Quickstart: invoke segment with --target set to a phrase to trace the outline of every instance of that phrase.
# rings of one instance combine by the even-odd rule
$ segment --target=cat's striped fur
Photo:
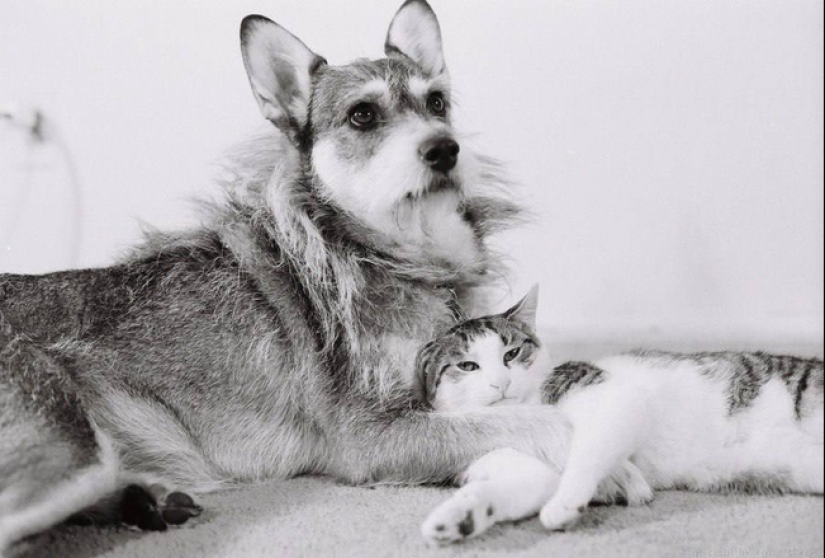
[[[679,353],[651,350],[636,350],[624,354],[628,357],[634,357],[651,365],[667,368],[683,362],[695,367],[695,372],[725,382],[729,414],[734,414],[749,407],[758,396],[763,386],[772,378],[778,378],[783,381],[793,399],[795,416],[800,420],[821,402],[815,399],[823,390],[823,361],[818,358],[805,358],[797,356],[771,354],[763,352],[740,352],[734,351]],[[543,386],[543,399],[545,403],[556,403],[571,390],[604,381],[604,371],[591,363],[583,362],[567,362],[556,367]]]
[[[712,352],[702,352],[683,354],[662,351],[646,350],[638,350],[626,354],[656,365],[660,362],[663,367],[686,362],[695,366],[698,372],[712,378],[722,380],[727,387],[726,391],[729,413],[733,414],[746,408],[753,403],[763,387],[771,378],[781,378],[793,399],[795,416],[800,419],[822,401],[815,401],[818,393],[821,397],[823,386],[823,361],[818,358],[804,358],[796,356],[771,354],[763,352],[738,352],[734,351]]]

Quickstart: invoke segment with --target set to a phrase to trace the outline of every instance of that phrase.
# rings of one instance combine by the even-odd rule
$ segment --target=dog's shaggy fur
[[[448,99],[438,25],[425,1],[410,0],[401,8],[389,30],[386,59],[333,68],[279,26],[261,17],[247,18],[242,32],[245,60],[262,112],[279,129],[240,148],[226,176],[226,201],[213,207],[205,226],[185,233],[154,234],[126,260],[111,267],[34,276],[0,275],[0,547],[60,520],[134,479],[200,491],[277,476],[322,472],[352,482],[418,483],[453,479],[475,459],[494,448],[510,446],[555,462],[567,445],[568,427],[552,408],[490,408],[466,415],[434,415],[423,411],[412,390],[413,364],[418,347],[471,309],[478,289],[494,279],[497,259],[485,245],[489,234],[516,221],[519,209],[505,196],[497,168],[488,161],[463,151],[458,161],[440,161],[447,170],[431,171],[415,152],[416,144],[452,136],[449,119],[431,99],[434,86]],[[351,105],[336,103],[347,93],[381,111],[380,130],[369,136],[352,127]],[[359,205],[354,175],[368,168],[381,203]]]

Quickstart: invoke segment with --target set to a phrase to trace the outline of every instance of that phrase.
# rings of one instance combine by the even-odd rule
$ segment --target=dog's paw
[[[169,492],[160,485],[153,485],[147,488],[134,484],[128,486],[124,489],[120,504],[121,521],[125,524],[146,531],[165,531],[169,525],[179,525],[200,514],[202,509],[189,495],[178,491]]]
[[[551,501],[543,507],[539,515],[540,520],[544,527],[550,530],[557,531],[564,531],[574,526],[587,508],[586,504],[575,506],[569,506],[561,505]]]
[[[481,534],[496,522],[494,508],[476,491],[472,485],[468,485],[457,492],[453,497],[442,504],[433,511],[422,524],[421,533],[428,542],[439,545],[443,545],[458,542]]]
[[[184,523],[191,518],[199,516],[202,511],[202,507],[196,503],[190,495],[179,491],[176,491],[166,494],[164,498],[159,499],[159,507],[162,519],[169,525],[179,525]]]

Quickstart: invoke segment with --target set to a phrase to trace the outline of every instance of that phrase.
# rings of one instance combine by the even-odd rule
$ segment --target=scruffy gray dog
[[[205,226],[188,232],[151,235],[128,259],[110,267],[31,276],[0,275],[0,548],[136,486],[145,488],[120,516],[150,514],[131,522],[150,529],[181,521],[169,511],[197,512],[197,505],[174,490],[208,491],[238,483],[308,473],[328,474],[351,482],[417,483],[452,479],[477,458],[498,447],[510,446],[555,463],[569,437],[568,428],[552,408],[511,406],[453,415],[426,413],[413,396],[414,359],[419,346],[459,319],[480,309],[478,291],[496,277],[497,260],[485,243],[489,234],[514,222],[520,214],[490,161],[459,147],[450,120],[451,100],[438,23],[426,1],[410,0],[402,6],[389,27],[383,59],[333,67],[283,28],[261,16],[248,16],[240,27],[243,57],[255,98],[276,132],[246,145],[236,155],[224,202],[213,207]]]

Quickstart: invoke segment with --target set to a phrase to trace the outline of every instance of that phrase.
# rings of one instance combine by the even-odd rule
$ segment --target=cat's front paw
[[[654,491],[644,478],[640,475],[632,479],[634,480],[625,486],[625,491],[627,503],[628,506],[639,506],[648,504],[654,500]]]
[[[571,506],[559,505],[552,501],[543,507],[539,515],[540,521],[547,529],[555,531],[564,531],[574,526],[585,511],[588,505]]]
[[[650,485],[637,467],[631,461],[625,461],[600,483],[596,495],[591,499],[591,504],[606,505],[638,506],[650,503],[654,498],[654,492]]]
[[[481,495],[474,485],[467,485],[461,489],[451,498],[435,509],[422,524],[421,533],[428,542],[439,545],[443,545],[458,542],[482,533],[495,523],[494,509]]]

